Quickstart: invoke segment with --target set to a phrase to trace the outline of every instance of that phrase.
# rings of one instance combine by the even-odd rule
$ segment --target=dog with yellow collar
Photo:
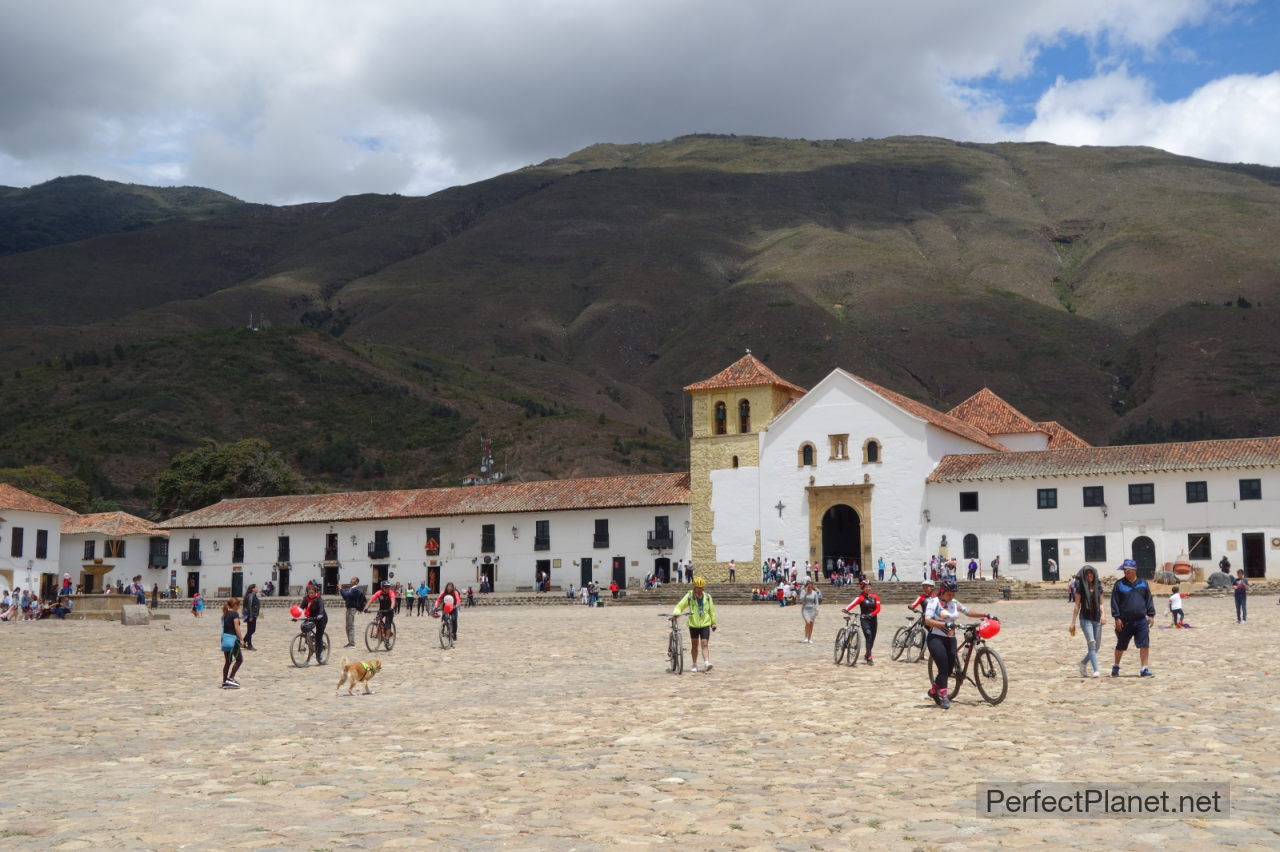
[[[366,662],[350,662],[344,656],[341,661],[341,675],[337,685],[337,693],[344,684],[348,684],[348,694],[352,696],[354,687],[358,684],[364,684],[364,694],[371,694],[369,682],[381,669],[381,661],[377,659]]]

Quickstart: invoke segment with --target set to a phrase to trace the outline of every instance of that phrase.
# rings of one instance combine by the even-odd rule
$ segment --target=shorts
[[[711,629],[709,625],[707,626],[698,627],[690,626],[689,631],[691,640],[696,640],[701,639],[710,641]]]
[[[1143,649],[1149,647],[1149,625],[1146,617],[1132,621],[1125,620],[1117,633],[1116,651],[1127,651],[1131,638],[1136,648]]]

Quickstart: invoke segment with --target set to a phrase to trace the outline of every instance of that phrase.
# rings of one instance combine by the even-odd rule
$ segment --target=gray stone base
[[[131,604],[121,607],[121,623],[125,625],[148,625],[151,617],[149,608],[144,605]]]

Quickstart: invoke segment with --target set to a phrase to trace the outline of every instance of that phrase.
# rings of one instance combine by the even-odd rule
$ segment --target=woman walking
[[[812,644],[812,635],[819,605],[822,599],[822,594],[815,586],[812,580],[806,582],[799,601],[801,605],[801,613],[804,623],[804,643]]]
[[[223,681],[222,685],[223,689],[237,689],[241,686],[234,677],[243,661],[241,649],[241,617],[239,612],[240,598],[231,597],[223,605],[221,647],[224,654]]]
[[[1102,589],[1095,567],[1085,564],[1073,579],[1076,589],[1076,594],[1069,631],[1073,636],[1076,631],[1077,623],[1087,642],[1087,654],[1079,662],[1080,677],[1100,677],[1097,655],[1101,627],[1104,622],[1102,604]]]
[[[928,649],[936,669],[936,677],[929,690],[928,697],[944,709],[951,707],[947,684],[957,660],[957,649],[955,637],[955,624],[961,614],[974,618],[991,617],[990,613],[972,611],[954,599],[958,586],[954,579],[943,580],[938,596],[927,600],[924,623],[930,630],[928,638]]]

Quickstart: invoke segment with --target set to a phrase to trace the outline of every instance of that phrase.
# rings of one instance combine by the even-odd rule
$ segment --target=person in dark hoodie
[[[1119,677],[1121,659],[1131,640],[1139,650],[1142,677],[1153,677],[1149,667],[1149,631],[1154,622],[1155,608],[1150,588],[1146,582],[1137,578],[1137,566],[1133,559],[1126,559],[1118,570],[1123,571],[1123,578],[1117,581],[1112,590],[1111,607],[1117,638],[1117,642],[1111,676]]]
[[[1079,662],[1080,677],[1092,677],[1096,678],[1100,676],[1097,654],[1100,636],[1100,628],[1104,623],[1102,605],[1102,586],[1096,570],[1092,565],[1084,565],[1073,579],[1076,591],[1070,633],[1075,635],[1077,623],[1087,642],[1087,653]]]

